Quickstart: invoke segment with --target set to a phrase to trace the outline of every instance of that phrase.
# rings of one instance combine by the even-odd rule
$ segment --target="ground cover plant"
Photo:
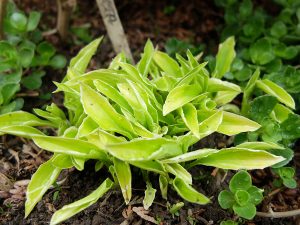
[[[274,6],[279,8],[276,16],[273,16],[260,6],[256,6],[253,1],[249,0],[237,1],[233,1],[215,0],[216,5],[224,8],[225,27],[221,29],[221,40],[225,40],[228,37],[234,35],[237,41],[237,56],[233,63],[232,70],[225,77],[229,80],[235,80],[240,83],[244,83],[250,79],[251,75],[257,67],[261,70],[263,78],[266,78],[278,84],[294,96],[298,102],[300,89],[299,86],[299,72],[298,67],[299,45],[300,1],[286,1],[274,0]]]
[[[0,41],[0,114],[21,109],[23,107],[24,101],[21,97],[16,97],[16,93],[23,87],[29,90],[35,90],[40,88],[42,84],[42,77],[46,74],[45,67],[50,67],[54,69],[60,69],[65,67],[66,63],[66,58],[62,55],[56,54],[56,50],[53,45],[43,40],[42,32],[37,28],[42,14],[34,10],[27,15],[16,7],[16,5],[10,1],[7,4],[5,16],[3,20],[3,25],[1,29],[3,30],[5,39]]]
[[[139,168],[143,175],[146,184],[145,197],[143,203],[146,210],[152,205],[156,192],[147,173],[154,173],[159,181],[160,192],[163,198],[167,198],[168,187],[172,188],[186,201],[199,204],[207,204],[213,200],[193,188],[192,183],[193,178],[187,169],[199,165],[211,166],[223,169],[235,170],[244,169],[260,169],[288,161],[284,156],[285,149],[278,144],[265,142],[245,142],[235,147],[216,149],[193,149],[194,145],[201,139],[215,132],[231,136],[239,133],[258,130],[261,126],[257,122],[232,112],[233,107],[227,104],[243,91],[238,85],[220,79],[229,69],[235,54],[233,45],[234,39],[230,38],[220,45],[214,72],[210,75],[205,68],[206,63],[200,63],[188,50],[186,59],[177,53],[177,61],[160,51],[155,49],[149,40],[146,45],[140,61],[135,66],[129,63],[122,53],[115,57],[108,68],[85,72],[90,60],[102,39],[97,39],[81,50],[71,61],[66,75],[61,83],[56,83],[59,91],[63,91],[65,96],[64,101],[65,112],[54,104],[49,105],[46,110],[34,109],[36,115],[21,111],[0,115],[0,132],[32,139],[41,148],[54,153],[52,158],[40,166],[32,178],[27,190],[27,198],[25,206],[25,213],[27,217],[49,188],[55,181],[62,170],[73,167],[82,171],[86,161],[92,159],[97,160],[95,171],[106,167],[110,174],[97,189],[84,198],[66,206],[55,212],[51,220],[51,224],[56,224],[71,217],[94,203],[110,189],[119,185],[126,203],[130,202],[132,195],[131,181],[133,168]],[[276,84],[266,82],[265,87],[274,90],[270,93],[264,90],[289,107],[294,108],[292,98]],[[56,135],[50,137],[44,129],[38,129],[35,127],[51,127],[57,130]],[[279,151],[275,154],[271,153],[275,149]]]

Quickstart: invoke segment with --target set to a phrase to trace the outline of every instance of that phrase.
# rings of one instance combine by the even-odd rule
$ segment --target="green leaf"
[[[161,194],[164,199],[167,199],[168,185],[169,184],[168,179],[166,176],[160,175],[159,178],[159,183]]]
[[[153,159],[160,159],[174,156],[182,154],[182,150],[180,146],[174,141],[163,138],[156,138],[152,139],[135,139],[129,142],[125,142],[117,144],[108,144],[104,150],[108,151],[112,155],[121,160],[126,161],[147,161]]]
[[[41,135],[46,135],[37,129],[30,126],[24,125],[14,125],[12,126],[0,127],[0,132],[3,133],[18,136],[27,138],[31,138],[32,136]]]
[[[192,184],[192,177],[190,173],[186,170],[180,164],[176,163],[171,163],[173,164],[168,164],[164,165],[166,171],[171,173],[177,177],[181,179],[188,184]]]
[[[200,95],[202,91],[201,87],[197,85],[182,85],[184,86],[180,86],[176,87],[170,91],[167,97],[163,106],[163,114],[164,116],[188,103],[192,101]]]
[[[10,17],[10,24],[16,29],[20,31],[25,31],[27,23],[27,19],[25,15],[22,13],[18,12],[14,12]]]
[[[148,71],[149,73],[150,64],[151,64],[154,53],[154,48],[152,42],[148,39],[144,48],[144,52],[141,59],[138,64],[137,68],[138,70],[142,75],[142,76],[147,77]]]
[[[260,96],[256,98],[251,102],[249,112],[248,112],[251,119],[252,119],[260,123],[263,123],[264,120],[270,116],[270,115],[277,103],[277,99],[275,98],[277,97],[265,95],[267,96]]]
[[[95,145],[86,141],[81,140],[72,138],[55,137],[47,136],[34,136],[32,138],[36,145],[43,149],[53,152],[66,154],[82,158],[91,159],[89,158],[98,159],[104,159],[104,161],[107,157],[105,153]]]
[[[275,57],[271,43],[268,39],[264,38],[263,38],[261,39],[260,39],[250,46],[250,55],[251,59],[254,64],[263,65],[268,63],[272,61]]]
[[[40,13],[36,11],[31,11],[33,12],[30,12],[27,25],[27,29],[25,30],[30,31],[34,31],[37,27],[39,23],[41,17],[41,13]]]
[[[247,19],[247,17],[251,16],[253,7],[252,1],[250,0],[243,0],[239,7],[239,15],[241,19]]]
[[[291,140],[296,139],[300,137],[300,116],[296,114],[289,114],[288,120],[287,118],[281,125],[282,138],[287,139]]]
[[[179,66],[177,62],[165,53],[164,53],[160,51],[155,51],[153,57],[154,60],[157,65],[165,72],[169,75],[173,77],[181,77],[180,67]]]
[[[219,49],[216,58],[216,65],[215,69],[213,73],[213,77],[218,78],[222,78],[226,72],[230,71],[231,64],[236,55],[234,48],[235,44],[235,42],[234,37],[228,37],[223,43],[219,45]]]
[[[215,149],[200,149],[198,150],[192,151],[172,158],[164,159],[166,160],[161,160],[162,163],[176,163],[185,162],[197,159],[203,158],[213,153],[219,151]]]
[[[276,21],[278,22],[275,22],[272,26],[270,30],[271,35],[277,38],[279,38],[287,34],[287,28],[285,24],[281,21]]]
[[[93,41],[82,49],[80,51],[70,62],[70,67],[74,69],[80,73],[80,74],[84,73],[92,57],[95,53],[99,45],[103,38],[104,37],[102,37]],[[69,79],[73,77],[67,76],[68,80]]]
[[[248,192],[244,190],[238,190],[234,193],[234,197],[238,205],[243,206],[247,205],[250,198],[250,196]]]
[[[268,79],[263,79],[265,80],[258,80],[256,83],[259,88],[268,94],[269,94],[275,97],[281,102],[289,107],[293,109],[295,109],[295,103],[292,97],[282,88]]]
[[[130,166],[129,165],[127,162],[124,162],[116,158],[114,158],[113,161],[114,162],[114,166],[117,178],[122,191],[122,194],[126,204],[128,204],[130,201],[132,194],[131,182],[132,182]]]
[[[120,91],[121,95],[123,95],[131,107],[133,109],[135,118],[140,124],[146,128],[151,131],[153,131],[154,122],[153,119],[148,111],[148,107],[150,110],[150,105],[146,98],[142,96],[143,94],[141,90],[143,90],[136,84],[128,80],[127,83],[122,83],[117,85]]]
[[[50,59],[49,65],[53,68],[56,69],[61,69],[65,67],[67,63],[67,61],[65,57],[65,56],[58,54],[56,55]]]
[[[29,75],[23,78],[21,82],[27,89],[34,90],[40,88],[42,84],[42,78],[45,74],[45,71],[33,71],[32,74]]]
[[[238,206],[240,205],[235,204],[233,207],[234,212],[241,217],[249,220],[253,219],[256,213],[256,208],[253,204],[249,203],[248,204],[243,206]]]
[[[167,175],[164,168],[160,162],[158,161],[152,160],[150,161],[130,161],[129,163],[134,166],[135,166],[144,170],[151,171],[162,175],[165,176]]]
[[[229,103],[233,101],[240,92],[234,91],[218,91],[216,95],[213,100],[218,106],[224,106],[224,105]]]
[[[78,138],[85,136],[86,136],[92,133],[99,127],[97,123],[93,121],[90,117],[87,116],[82,122],[78,129],[78,130],[77,134]]]
[[[246,104],[249,98],[250,98],[253,91],[255,87],[256,82],[259,78],[260,74],[260,70],[257,68],[249,80],[245,88],[244,89],[243,103],[241,104]]]
[[[239,93],[241,92],[241,88],[237,85],[236,84],[225,81],[223,81],[219,79],[214,78],[210,78],[208,81],[208,87],[207,91],[210,92],[227,91],[234,91]]]
[[[99,94],[87,85],[81,84],[81,101],[83,105],[85,113],[91,117],[101,128],[107,131],[111,131],[120,133],[129,138],[132,138],[134,132],[131,123],[122,115],[117,112],[108,101],[106,98]]]
[[[195,161],[192,165],[197,165],[199,164],[208,166],[212,166],[225,169],[239,170],[240,169],[262,169],[273,165],[284,160],[284,158],[280,156],[276,156],[265,151],[242,148],[238,148],[232,147],[234,148],[223,149],[209,155],[208,156]]]
[[[52,217],[51,220],[50,225],[55,225],[69,218],[97,202],[99,198],[101,198],[108,190],[112,188],[113,184],[113,183],[108,177],[97,189],[87,196],[77,201],[65,206],[61,209],[55,212]]]
[[[218,201],[220,205],[223,209],[228,209],[232,208],[235,202],[234,195],[230,192],[226,190],[224,190],[220,192],[218,196]]]
[[[208,198],[204,195],[195,190],[192,186],[188,185],[185,181],[181,179],[176,177],[173,181],[173,185],[177,193],[184,199],[190,202],[202,205],[206,204],[210,202],[210,199]]]
[[[121,107],[127,110],[128,112],[133,113],[133,111],[131,107],[121,93],[115,88],[108,83],[104,81],[99,80],[95,80],[94,83],[95,86],[99,92],[100,92],[116,103]]]
[[[43,42],[42,42],[38,45],[36,50],[41,56],[43,61],[45,61],[44,64],[47,65],[50,58],[54,55],[56,50],[55,49],[53,45],[45,41]]]
[[[180,108],[179,110],[181,117],[186,125],[196,137],[200,139],[200,137],[198,121],[197,111],[194,105],[190,103],[189,103]]]
[[[275,143],[269,142],[245,142],[243,143],[236,146],[236,147],[240,148],[244,148],[260,150],[266,150],[266,151],[274,149],[285,149],[285,148]]]
[[[36,204],[42,199],[42,197],[45,193],[56,180],[59,175],[61,171],[61,169],[56,167],[52,165],[52,161],[50,158],[50,160],[46,162],[39,166],[38,170],[36,171],[32,177],[27,189],[25,207],[25,218],[28,216],[33,209]]]
[[[229,186],[231,192],[235,193],[239,190],[247,190],[252,186],[252,182],[250,174],[247,172],[242,170],[235,174],[230,181]]]
[[[225,114],[221,111],[217,111],[210,116],[201,122],[200,121],[199,128],[200,138],[203,138],[209,135],[218,130],[223,120],[223,115]],[[201,112],[200,113],[201,115]]]
[[[256,187],[257,186],[252,186],[246,191],[249,193],[250,197],[249,202],[255,205],[257,205],[261,203],[263,199],[263,190]]]
[[[59,154],[55,153],[51,159],[51,162],[53,166],[58,168],[63,169],[71,168],[73,167],[73,163],[70,156],[65,154]]]
[[[286,107],[281,104],[276,104],[276,106],[274,108],[272,114],[271,112],[271,117],[278,122],[281,123],[287,119],[288,119],[289,115],[289,114],[293,114],[292,110],[290,110],[290,109]]]
[[[261,127],[259,124],[253,121],[248,119],[248,118],[224,111],[223,114],[223,118],[222,122],[218,128],[217,131],[224,134],[229,135],[235,135],[240,133],[243,132],[255,131]]]
[[[294,179],[283,179],[283,182],[284,186],[285,186],[291,189],[297,188],[297,181]]]
[[[24,111],[17,111],[19,112],[14,112],[1,115],[0,116],[0,125],[1,129],[2,127],[18,125],[39,126],[52,126],[52,123],[48,121],[42,120],[37,117],[34,115]]]
[[[18,47],[19,53],[20,62],[23,67],[28,68],[30,65],[33,59],[35,52],[34,54],[35,47],[36,47],[34,43],[28,40],[24,40]]]
[[[143,200],[143,205],[145,210],[148,210],[149,208],[152,204],[155,198],[156,191],[157,190],[152,187],[151,183],[148,182],[146,186],[145,195],[144,199]]]

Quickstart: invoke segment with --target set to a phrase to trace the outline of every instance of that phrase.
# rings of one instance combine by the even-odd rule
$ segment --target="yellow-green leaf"
[[[183,180],[177,177],[173,181],[173,185],[177,193],[184,199],[190,202],[202,205],[206,204],[210,202],[210,199],[208,198],[204,195],[195,190],[193,187],[188,184]]]
[[[62,169],[56,167],[52,165],[52,163],[51,158],[50,160],[46,162],[39,166],[38,170],[34,173],[27,188],[25,207],[25,217],[27,217],[33,209],[36,204],[42,199],[42,197],[45,193],[56,180],[60,173]]]
[[[166,115],[171,112],[175,110],[192,101],[200,95],[202,91],[201,87],[198,85],[182,85],[184,86],[179,86],[175,88],[170,91],[163,106],[163,115]]]
[[[224,169],[230,169],[234,170],[245,169],[262,169],[273,165],[284,160],[284,158],[280,156],[276,156],[266,151],[260,150],[256,150],[244,148],[232,147],[234,148],[223,149],[216,152],[198,160],[191,164],[195,165],[199,164],[202,165],[211,166]]]
[[[81,101],[83,105],[85,113],[91,117],[101,128],[107,131],[111,131],[120,133],[129,138],[133,138],[133,129],[131,123],[122,115],[118,113],[108,101],[105,97],[98,93],[88,86],[81,84]]]
[[[108,190],[112,188],[113,184],[113,183],[108,177],[97,189],[87,196],[77,201],[65,206],[61,209],[55,212],[52,217],[51,220],[50,225],[55,225],[69,218],[85,209],[98,201],[98,199],[102,197]]]
[[[220,125],[217,130],[219,132],[228,135],[234,135],[238,134],[242,132],[254,131],[260,128],[261,126],[257,123],[245,117],[235,114],[227,112],[224,111],[222,123]]]
[[[197,111],[194,105],[190,103],[187,104],[183,106],[184,107],[179,108],[179,110],[181,117],[186,125],[196,137],[200,139],[200,137],[198,121]]]
[[[216,58],[216,64],[215,69],[213,73],[213,77],[220,78],[222,78],[226,72],[230,71],[231,64],[234,59],[236,55],[234,48],[235,46],[235,40],[233,36],[228,38],[225,41],[219,45],[219,49]]]
[[[258,87],[268,94],[269,94],[275,97],[281,102],[289,107],[293,109],[295,109],[295,104],[294,100],[284,89],[273,82],[267,79],[263,79],[265,80],[257,80],[256,83]]]
[[[131,184],[132,180],[130,167],[128,163],[120,160],[116,158],[114,158],[113,161],[114,162],[114,166],[117,178],[122,192],[123,197],[127,205],[129,203],[132,195],[132,191]]]

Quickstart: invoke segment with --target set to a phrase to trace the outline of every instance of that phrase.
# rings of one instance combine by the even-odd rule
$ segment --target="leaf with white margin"
[[[164,165],[165,169],[170,173],[171,173],[177,177],[181,179],[188,184],[192,184],[192,177],[190,173],[179,164],[177,163],[171,163],[173,164],[168,164]]]
[[[276,156],[266,151],[243,148],[231,147],[233,148],[222,149],[216,152],[205,157],[195,161],[195,162],[191,163],[192,166],[197,165],[202,165],[211,166],[223,169],[230,169],[234,170],[245,169],[249,170],[254,169],[263,169],[273,165],[284,160],[284,158],[280,156]]]
[[[98,93],[87,85],[81,84],[81,101],[83,105],[85,113],[93,119],[103,130],[117,132],[126,136],[131,139],[134,133],[131,123],[122,115],[117,112],[105,97]]]
[[[177,177],[173,180],[173,185],[177,193],[184,199],[190,202],[202,205],[204,205],[210,202],[210,199],[208,198],[204,195],[195,190],[193,187],[188,184],[183,180]]]
[[[282,103],[293,109],[295,109],[295,104],[294,100],[291,95],[288,94],[283,88],[271,81],[267,79],[263,79],[265,80],[257,80],[256,83],[257,87],[258,87],[265,92],[275,97]]]
[[[202,158],[207,156],[218,151],[219,150],[213,149],[200,149],[198,150],[192,151],[175,157],[162,160],[160,161],[163,163],[177,163],[190,161]]]
[[[25,218],[28,216],[35,206],[42,198],[42,197],[50,187],[56,180],[60,173],[62,169],[54,166],[53,167],[52,163],[51,159],[39,166],[37,170],[33,175],[27,188],[25,207]]]
[[[163,106],[163,114],[164,116],[173,111],[192,101],[198,97],[201,93],[202,92],[202,88],[198,85],[192,84],[194,85],[185,85],[176,87],[170,91],[167,97]]]
[[[260,150],[266,150],[266,151],[274,149],[285,149],[285,148],[275,143],[269,142],[245,142],[235,146],[238,148],[244,148]]]
[[[193,104],[189,103],[183,106],[184,107],[179,108],[179,112],[181,116],[181,117],[186,125],[196,137],[200,139],[199,127],[198,122],[197,110]]]
[[[132,178],[130,166],[127,162],[122,161],[116,158],[113,158],[113,161],[116,174],[118,180],[122,193],[124,199],[126,204],[128,204],[129,203],[132,196],[132,187],[131,189]]]
[[[87,208],[97,202],[99,198],[101,198],[108,190],[112,188],[113,184],[113,183],[108,177],[97,189],[87,196],[77,201],[65,206],[59,210],[56,211],[53,215],[51,219],[50,225],[55,225],[69,218]]]
[[[233,113],[227,112],[224,111],[223,118],[223,120],[219,127],[217,131],[226,135],[230,135],[229,136],[238,134],[244,132],[255,131],[257,130],[262,126],[257,123],[247,118]]]
[[[160,159],[175,156],[182,154],[182,150],[180,145],[174,140],[169,140],[165,138],[155,138],[151,139],[135,139],[129,142],[125,142],[116,144],[107,144],[105,150],[117,158],[124,161],[146,161],[154,159]]]

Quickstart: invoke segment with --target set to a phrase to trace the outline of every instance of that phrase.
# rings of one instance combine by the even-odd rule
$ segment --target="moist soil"
[[[148,211],[141,209],[145,186],[141,174],[134,173],[133,182],[133,200],[126,206],[121,193],[117,187],[106,194],[96,203],[68,220],[61,224],[70,225],[151,224],[154,219],[159,224],[218,224],[225,219],[232,219],[250,225],[286,225],[299,224],[299,218],[288,218],[274,219],[257,217],[252,221],[240,221],[231,213],[220,208],[217,202],[217,196],[220,191],[228,187],[228,183],[233,174],[207,167],[195,167],[190,171],[193,176],[193,186],[201,192],[211,197],[212,203],[205,206],[184,202],[184,207],[173,216],[168,210],[168,204],[174,204],[183,201],[170,187],[167,200],[163,199],[158,190],[154,203]],[[64,171],[60,176],[57,183],[48,191],[37,205],[28,218],[24,219],[24,207],[26,187],[29,180],[40,164],[52,157],[49,153],[42,151],[30,141],[8,135],[2,137],[0,148],[0,208],[0,224],[11,225],[27,224],[38,225],[48,224],[54,212],[64,206],[84,197],[98,187],[109,174],[105,169],[95,172],[94,168],[95,162],[90,160],[86,163],[84,171],[79,171],[72,169]],[[173,37],[195,43],[206,43],[205,52],[216,52],[219,38],[218,31],[223,21],[223,12],[214,6],[213,1],[181,1],[175,0],[171,1],[115,0],[116,4],[135,59],[137,61],[147,39],[149,38],[162,49],[167,39]],[[298,188],[293,190],[285,188],[275,188],[272,184],[275,175],[268,169],[251,172],[254,184],[265,189],[265,199],[259,207],[258,211],[268,212],[270,208],[274,211],[288,211],[300,208],[299,172],[299,142],[295,147],[296,151],[294,161],[290,164],[297,169]],[[87,23],[91,24],[91,36],[96,37],[106,34],[95,0],[77,1],[77,6],[71,19],[71,26],[79,26]],[[28,12],[35,10],[43,12],[41,27],[43,31],[55,28],[56,6],[53,1],[25,0],[15,0],[18,6]],[[62,43],[56,33],[44,37],[50,42],[55,45],[58,51],[71,59],[84,44],[73,44],[76,38],[70,34],[70,42]],[[115,55],[106,36],[99,52],[91,62],[90,69],[107,66],[109,62]],[[215,147],[220,148],[232,145],[231,139],[221,135],[214,134],[197,143],[197,147]],[[31,97],[24,89],[26,103],[25,110],[32,111],[32,107],[40,107],[51,102],[61,105],[63,96],[55,93],[49,101]],[[64,75],[65,71],[55,71],[47,70],[47,74],[44,78],[44,85],[38,94],[51,93],[55,88],[51,81],[60,81]],[[270,6],[269,1],[256,1],[256,3],[265,7],[272,13],[277,13],[276,7]],[[150,175],[155,189],[159,190],[157,176]],[[163,11],[170,6],[174,6],[175,10],[170,15]]]

